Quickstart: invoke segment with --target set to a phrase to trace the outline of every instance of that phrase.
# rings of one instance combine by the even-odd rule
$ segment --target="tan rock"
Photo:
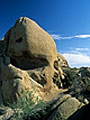
[[[61,67],[69,67],[68,63],[64,56],[58,53],[57,56],[60,68]]]
[[[21,96],[19,95],[24,94],[25,90],[31,91],[31,92],[35,93],[34,96],[36,99],[38,95],[39,97],[43,96],[41,95],[43,91],[43,87],[32,79],[33,78],[30,78],[28,74],[26,73],[28,72],[23,71],[18,68],[15,67],[10,64],[9,65],[4,67],[4,69],[3,74],[5,73],[7,74],[3,75],[3,78],[1,89],[1,90],[3,97],[4,103],[7,104],[17,100],[18,96]]]
[[[3,99],[6,104],[11,102],[17,98],[17,94],[21,93],[22,89],[24,92],[27,87],[29,90],[37,91],[36,93],[37,95],[35,96],[40,96],[42,99],[49,100],[53,99],[58,93],[59,91],[59,89],[62,85],[60,80],[64,78],[63,73],[63,72],[58,63],[58,67],[55,67],[55,61],[58,61],[57,56],[57,52],[55,43],[51,36],[32,20],[28,18],[24,17],[21,17],[21,18],[17,20],[15,24],[6,34],[3,40],[1,41],[4,41],[0,44],[3,45],[2,54],[0,57],[0,65],[1,63],[0,72],[0,80],[2,84],[1,86],[1,90]],[[56,72],[58,76],[57,80],[60,85],[58,87],[57,82],[54,82],[54,76]]]
[[[56,110],[48,120],[66,120],[80,108],[85,104],[81,104],[76,98],[71,98],[73,97],[69,98],[65,101],[63,101],[63,102]]]
[[[50,90],[53,86],[53,79],[52,81],[54,74],[54,69],[53,65],[55,60],[57,60],[57,55],[56,46],[54,41],[50,35],[45,31],[36,23],[30,19],[25,17],[21,17],[21,18],[17,20],[14,26],[6,33],[5,38],[5,44],[8,44],[4,47],[6,52],[6,53],[10,58],[11,64],[12,64],[17,67],[23,70],[37,69],[38,68],[42,67],[44,72],[43,73],[45,74],[46,82],[45,86],[45,90]]]
[[[8,51],[9,56],[15,60],[16,60],[17,64],[17,67],[19,67],[23,69],[32,69],[36,67],[47,66],[49,64],[53,64],[53,63],[57,56],[56,46],[54,42],[54,41],[50,35],[46,32],[36,23],[30,19],[25,17],[21,17],[21,18],[17,20],[15,24],[9,31],[6,35],[5,38],[7,42],[9,38]]]

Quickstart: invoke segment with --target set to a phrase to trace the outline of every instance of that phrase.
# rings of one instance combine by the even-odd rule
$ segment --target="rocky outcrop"
[[[71,97],[67,99],[62,103],[61,104],[53,113],[48,120],[65,120],[69,118],[69,116],[70,116],[83,106],[84,105],[80,103],[76,98],[71,98]]]
[[[90,88],[89,90],[90,84],[90,68],[86,67],[81,67],[83,68],[63,68],[63,70],[65,78],[63,82],[63,87],[68,89],[68,93],[75,97],[80,101],[84,102],[88,100],[89,102],[90,100]]]
[[[42,85],[44,86],[44,89],[49,90],[53,87],[53,81],[52,83],[53,76],[55,71],[53,65],[55,60],[57,60],[57,55],[56,46],[53,39],[52,39],[50,35],[46,32],[33,21],[28,18],[24,17],[23,19],[21,16],[21,18],[17,20],[14,26],[6,33],[5,38],[5,44],[4,48],[6,52],[5,52],[10,59],[10,63],[16,67],[21,69],[24,70],[29,70],[41,68],[43,69],[43,71],[42,75],[46,84]]]
[[[7,42],[9,41],[7,49],[7,54],[10,56],[12,64],[13,64],[17,67],[21,68],[22,69],[32,69],[44,66],[49,66],[47,65],[53,64],[54,60],[56,60],[57,54],[56,50],[56,46],[53,40],[50,35],[46,32],[33,21],[28,18],[24,17],[23,19],[21,16],[21,18],[17,20],[14,26],[9,30],[5,36],[5,41]]]
[[[73,116],[77,111],[82,109],[82,106],[84,106],[90,102],[90,68],[84,68],[86,67],[78,68],[70,68],[67,61],[61,54],[57,53],[56,46],[54,41],[51,36],[32,20],[28,18],[24,17],[22,17],[17,20],[15,24],[6,34],[2,40],[0,40],[0,106],[4,109],[1,104],[10,106],[13,102],[18,102],[19,97],[24,98],[22,97],[27,98],[27,95],[25,91],[32,92],[33,94],[33,100],[37,105],[37,97],[39,100],[43,100],[46,105],[46,113],[47,114],[43,115],[40,113],[39,119],[44,120],[66,120],[70,118],[70,116],[74,117]],[[2,120],[5,118],[6,119],[12,120],[12,117],[14,113],[14,112],[10,107],[11,115],[9,111],[6,111],[6,113],[1,113],[0,118]],[[27,116],[27,119],[31,119],[33,117],[31,116]],[[34,119],[38,120],[38,117]],[[40,112],[41,108],[40,110],[37,110]]]
[[[15,67],[10,64],[10,65],[4,67],[3,76],[2,74],[3,78],[1,89],[2,95],[4,102],[4,104],[7,104],[13,102],[13,101],[18,99],[18,96],[20,96],[22,92],[24,95],[25,90],[33,91],[34,92],[35,90],[34,97],[37,98],[37,96],[42,96],[43,88],[41,85],[36,82],[31,78],[29,76],[27,73],[28,72],[23,71],[18,68],[16,70],[16,67]]]
[[[68,63],[64,56],[58,53],[57,55],[58,61],[60,67],[69,67]]]
[[[0,47],[1,45],[0,51],[1,55],[0,56],[0,62],[1,66],[0,69],[0,73],[1,91],[3,100],[5,103],[9,103],[11,101],[15,100],[17,96],[23,87],[23,90],[27,88],[31,90],[34,86],[34,91],[38,91],[39,97],[41,94],[41,97],[46,100],[47,98],[47,96],[45,95],[44,94],[47,94],[50,96],[53,96],[53,94],[57,94],[57,93],[59,90],[59,86],[61,86],[61,84],[60,77],[62,80],[63,76],[63,72],[60,67],[61,66],[58,66],[58,70],[55,66],[55,61],[58,61],[57,56],[56,46],[54,41],[50,35],[45,31],[36,23],[30,19],[25,17],[21,17],[21,18],[17,20],[15,24],[6,34],[3,40],[0,41]],[[58,86],[56,82],[55,81],[55,74],[59,75],[57,80],[59,84]],[[42,96],[40,91],[43,91],[44,98]],[[49,97],[48,99],[52,99],[53,98]],[[37,87],[40,90],[36,90]],[[48,94],[49,93],[50,93],[50,95]]]

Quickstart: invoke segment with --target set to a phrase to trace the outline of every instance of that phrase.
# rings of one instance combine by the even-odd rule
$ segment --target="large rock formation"
[[[54,42],[50,35],[41,28],[33,21],[27,18],[22,18],[18,19],[13,27],[9,30],[5,36],[5,40],[7,44],[5,49],[7,49],[4,51],[8,51],[6,53],[10,58],[11,64],[12,64],[17,67],[21,68],[23,70],[27,70],[39,68],[43,68],[45,72],[42,74],[45,74],[46,79],[46,83],[47,85],[45,89],[49,89],[52,87],[48,85],[51,84],[52,84],[52,77],[54,73],[53,66],[54,61],[57,59],[57,55],[55,43]]]
[[[11,101],[16,98],[15,96],[19,93],[21,88],[25,89],[26,88],[31,89],[34,87],[34,91],[35,89],[37,92],[36,88],[40,89],[38,93],[40,96],[42,90],[43,92],[43,94],[46,93],[56,94],[59,89],[55,82],[53,82],[55,72],[59,76],[58,80],[59,84],[61,84],[61,82],[59,82],[61,76],[62,79],[63,77],[63,73],[61,69],[56,69],[55,65],[55,61],[58,61],[57,56],[57,52],[55,43],[51,36],[40,27],[33,21],[28,18],[24,17],[25,18],[21,17],[21,18],[17,20],[15,24],[6,34],[4,38],[4,40],[0,41],[0,47],[1,45],[0,52],[0,65],[1,63],[0,72],[0,76],[2,97],[5,103],[7,103]],[[43,99],[47,99],[47,96],[46,98],[45,94]],[[52,98],[50,97],[49,97],[50,99]],[[54,95],[49,95],[52,96]]]
[[[7,33],[5,37],[6,42],[9,42],[7,46],[7,54],[10,56],[12,64],[13,64],[17,67],[21,68],[22,69],[32,69],[44,66],[52,65],[55,60],[56,60],[57,54],[56,50],[56,46],[53,40],[50,35],[46,32],[33,21],[28,18],[21,18],[17,20],[15,24]]]
[[[46,110],[47,114],[44,116],[40,113],[39,119],[34,118],[37,120],[41,119],[44,120],[64,120],[68,119],[77,111],[84,105],[89,103],[90,101],[90,68],[70,68],[67,61],[62,55],[57,53],[56,46],[54,41],[50,35],[46,32],[36,23],[28,18],[24,17],[22,17],[17,20],[15,24],[6,34],[2,40],[0,40],[0,105],[8,105],[8,106],[13,102],[18,102],[18,99],[21,95],[21,98],[26,97],[27,99],[27,95],[25,91],[32,92],[33,94],[33,100],[37,105],[37,97],[41,100],[48,104],[46,106]],[[0,120],[7,119],[11,120],[9,119],[13,116],[14,112],[14,111],[10,109],[9,108],[5,114],[0,111],[1,115],[0,116]],[[1,106],[0,110],[5,111],[5,109]],[[28,117],[27,115],[27,119],[31,119],[33,117],[29,118]],[[11,110],[11,115],[10,113]]]

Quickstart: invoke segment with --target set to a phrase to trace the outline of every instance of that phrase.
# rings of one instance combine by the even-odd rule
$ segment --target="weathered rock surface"
[[[42,68],[43,71],[42,76],[44,76],[45,80],[44,89],[49,90],[54,86],[52,78],[53,80],[54,72],[56,71],[53,66],[54,65],[54,61],[57,60],[57,55],[56,46],[54,42],[54,41],[51,36],[40,27],[33,21],[28,18],[24,17],[23,19],[21,16],[21,18],[17,20],[15,24],[6,34],[4,40],[5,42],[4,46],[4,50],[6,54],[10,59],[10,63],[18,68],[22,69],[23,70],[30,70],[40,68]]]
[[[80,103],[77,99],[73,98],[69,98],[67,99],[62,103],[61,104],[53,113],[48,120],[65,120],[69,118],[69,116],[70,116],[74,113],[82,106],[84,105]]]
[[[54,84],[53,80],[54,72],[56,71],[54,67],[54,61],[57,60],[57,55],[56,46],[51,36],[40,27],[33,21],[28,18],[22,18],[21,16],[21,18],[17,20],[15,24],[6,34],[4,38],[4,40],[0,41],[0,63],[1,65],[0,70],[0,74],[1,90],[3,99],[5,103],[8,102],[12,101],[13,98],[15,98],[16,94],[20,91],[19,88],[27,88],[32,89],[33,86],[35,89],[39,87],[40,91],[46,91],[42,93],[49,92],[51,91],[53,94],[52,90],[57,91],[58,89],[58,87]],[[35,79],[36,77],[37,79],[37,80]],[[39,94],[41,93],[39,92],[38,92]],[[33,85],[34,83],[34,87]]]
[[[90,84],[90,68],[86,67],[78,68],[71,68],[67,67],[69,68],[63,68],[63,70],[65,78],[62,82],[63,82],[63,84],[64,88],[68,88],[68,93],[75,97],[82,102],[86,101],[86,98],[90,103],[90,88],[89,90]]]
[[[50,35],[46,32],[33,21],[28,18],[22,18],[21,16],[21,18],[17,20],[15,24],[7,33],[5,37],[6,42],[8,42],[9,41],[7,49],[7,54],[9,54],[10,58],[17,62],[16,63],[15,65],[15,61],[13,64],[22,69],[31,69],[40,67],[45,66],[52,64],[53,64],[54,60],[56,60],[57,54],[56,50],[56,46],[53,40]]]
[[[28,72],[23,71],[18,68],[15,67],[10,64],[7,66],[5,66],[3,73],[7,73],[4,75],[3,74],[3,79],[1,89],[3,99],[5,104],[7,104],[13,102],[15,100],[17,100],[17,97],[20,96],[21,93],[24,93],[25,89],[28,89],[30,91],[35,91],[34,95],[36,95],[33,97],[41,96],[41,94],[43,91],[43,87],[32,79],[33,78],[30,78],[28,74],[26,73]]]
[[[61,67],[69,67],[68,63],[64,56],[58,53],[57,56],[60,68]]]
[[[78,112],[79,108],[81,111],[83,104],[84,106],[89,103],[90,103],[90,68],[84,68],[86,67],[78,68],[70,68],[66,59],[61,55],[57,53],[56,46],[54,41],[50,35],[46,32],[36,23],[28,18],[24,17],[21,17],[21,18],[17,20],[15,24],[6,34],[2,40],[0,40],[0,105],[9,105],[13,102],[17,100],[19,96],[24,97],[24,93],[27,89],[29,92],[33,91],[34,95],[34,99],[33,100],[37,102],[37,97],[41,99],[45,102],[47,102],[47,115],[38,119],[45,120],[66,120],[70,118],[70,116],[73,116],[75,112]],[[5,115],[5,119],[10,119],[11,115],[12,117],[13,111],[9,116],[9,111],[4,112],[6,113],[0,114],[0,119],[3,120]]]

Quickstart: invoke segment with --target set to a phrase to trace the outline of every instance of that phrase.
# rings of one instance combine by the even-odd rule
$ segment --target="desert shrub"
[[[34,98],[34,93],[32,92],[28,92],[30,91],[26,90],[23,95],[24,96],[21,95],[18,97],[17,102],[12,103],[12,104],[9,106],[13,109],[14,113],[11,119],[12,120],[23,120],[32,118],[39,119],[41,114],[43,115],[47,114],[46,113],[45,109],[46,111],[46,106],[45,102],[44,102],[40,99],[37,97],[35,101]],[[37,100],[37,104],[36,102]]]

